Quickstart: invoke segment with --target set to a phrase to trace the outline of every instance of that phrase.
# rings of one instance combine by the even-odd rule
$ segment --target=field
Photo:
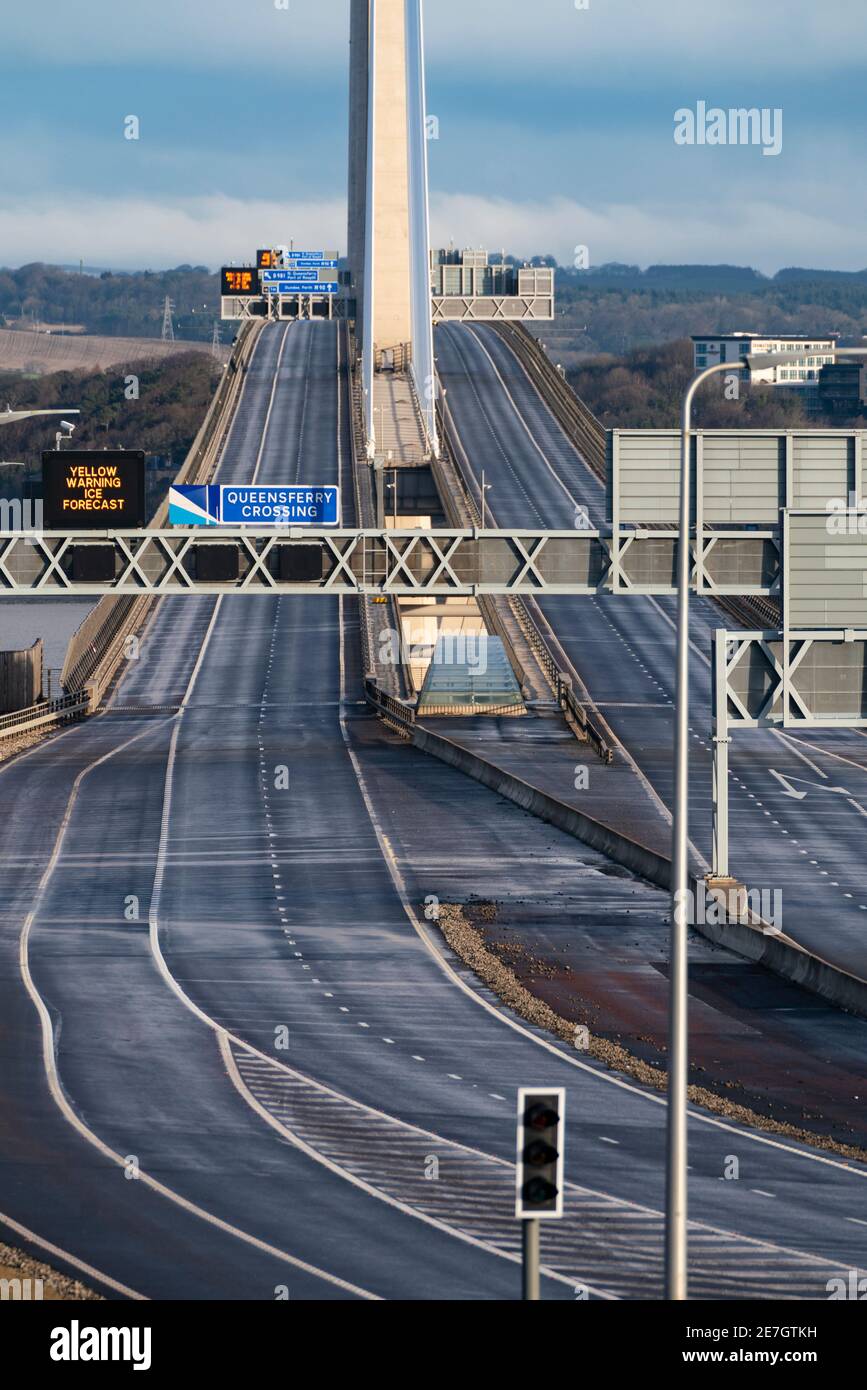
[[[0,370],[22,372],[43,375],[61,371],[98,370],[132,361],[159,360],[191,352],[211,352],[211,346],[202,342],[186,341],[164,342],[159,339],[81,335],[57,335],[40,332],[0,329]]]

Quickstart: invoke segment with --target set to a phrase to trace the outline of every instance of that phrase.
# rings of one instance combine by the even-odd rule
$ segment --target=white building
[[[749,353],[797,353],[799,361],[756,371],[753,375],[753,380],[760,383],[793,387],[804,387],[817,382],[822,368],[825,364],[834,362],[837,335],[821,337],[817,335],[768,337],[753,333],[740,332],[726,335],[692,335],[695,372],[721,362],[730,362],[735,366]]]

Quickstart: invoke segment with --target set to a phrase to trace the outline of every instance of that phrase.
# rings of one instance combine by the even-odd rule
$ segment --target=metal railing
[[[607,432],[589,408],[575,393],[557,370],[540,343],[523,324],[498,322],[492,325],[506,342],[537,385],[561,426],[597,477],[604,482],[607,475]]]
[[[363,685],[365,698],[377,711],[388,725],[405,738],[411,738],[416,719],[415,709],[383,690],[372,675],[367,674],[364,679]]]
[[[575,694],[572,680],[562,669],[564,663],[554,653],[528,603],[519,596],[510,596],[506,601],[553,691],[561,710],[580,732],[579,736],[589,742],[604,763],[613,762],[613,753],[604,734],[592,715]],[[443,460],[432,460],[432,471],[447,514],[453,509],[457,522],[463,506],[473,525],[480,525],[480,512],[468,485],[468,480],[456,462],[457,452],[463,451],[448,403],[439,398],[438,418]],[[524,672],[508,634],[497,612],[497,603],[480,595],[478,601],[486,622],[502,640],[520,685],[524,683]],[[523,335],[530,336],[524,328]]]
[[[440,441],[440,456],[431,458],[430,464],[432,475],[449,523],[456,526],[480,526],[480,512],[463,476],[457,467],[453,454],[452,443],[457,441],[457,434],[448,405],[440,397],[437,406],[437,424]],[[487,629],[500,639],[519,686],[523,687],[526,680],[526,673],[501,615],[498,602],[485,595],[477,595],[477,603]]]
[[[80,691],[50,700],[43,701],[35,705],[0,716],[0,739],[17,735],[38,727],[72,718],[87,712],[91,704],[91,695],[89,691]]]

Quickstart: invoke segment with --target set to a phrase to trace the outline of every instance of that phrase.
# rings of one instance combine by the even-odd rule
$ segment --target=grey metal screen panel
[[[811,513],[786,513],[785,524],[783,577],[785,626],[792,629],[867,627],[867,517],[860,515],[856,518],[854,532],[848,516],[830,517],[824,511]],[[859,520],[864,528],[859,534],[857,528]]]
[[[854,437],[817,433],[809,436],[795,435],[793,439],[793,494],[790,505],[795,508],[824,510],[829,498],[839,498],[845,503],[850,490],[854,487]]]
[[[678,431],[614,431],[614,446],[618,457],[619,508],[614,512],[620,523],[675,523],[678,519],[680,488],[680,459],[681,439]]]
[[[693,518],[705,525],[778,525],[779,511],[788,506],[823,509],[831,499],[845,499],[856,484],[856,461],[864,431],[696,430],[694,434],[693,479],[694,496]],[[680,431],[673,430],[613,430],[609,442],[609,520],[615,525],[676,524],[678,520],[680,449]],[[791,465],[791,493],[786,492],[789,461]]]
[[[814,719],[839,721],[844,724],[863,720],[867,715],[867,644],[859,640],[850,642],[821,640],[812,643],[799,663],[793,677],[793,683],[798,693],[807,705]],[[795,720],[790,722],[801,722],[795,709]]]
[[[759,537],[754,538],[743,536],[729,538],[724,535],[713,539],[713,545],[705,552],[705,566],[708,577],[718,587],[741,591],[757,589],[767,590],[773,585],[779,574],[779,552],[774,541]]]
[[[723,434],[705,434],[701,436],[703,486],[701,505],[702,520],[707,524],[735,523],[744,524],[777,524],[785,493],[785,437],[741,431]]]
[[[677,583],[677,562],[678,544],[676,536],[658,536],[654,535],[642,540],[640,546],[630,545],[621,555],[621,565],[625,577],[633,587],[650,589],[660,592],[675,592]]]

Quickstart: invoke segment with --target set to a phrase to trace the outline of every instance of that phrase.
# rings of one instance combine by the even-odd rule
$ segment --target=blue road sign
[[[340,524],[340,488],[329,485],[317,486],[289,485],[285,486],[227,485],[179,485],[169,488],[169,525],[191,526],[248,525],[255,527],[332,526]]]
[[[334,259],[305,259],[296,261],[294,258],[290,257],[288,264],[290,271],[294,271],[295,268],[302,269],[306,271],[312,269],[338,269],[338,260]]]
[[[268,282],[264,287],[267,293],[274,294],[306,294],[315,293],[335,295],[339,290],[338,282],[326,282],[314,280],[285,279],[275,283]]]
[[[281,283],[288,279],[316,282],[320,279],[318,270],[314,269],[290,267],[280,272],[266,272],[267,278],[264,283],[268,284]]]

